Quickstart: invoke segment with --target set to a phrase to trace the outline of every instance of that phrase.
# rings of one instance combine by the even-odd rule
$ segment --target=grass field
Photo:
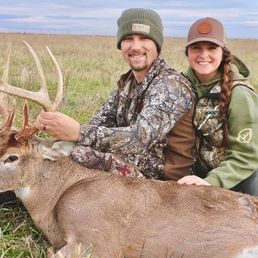
[[[116,82],[120,74],[126,72],[128,68],[121,57],[119,50],[116,49],[115,37],[59,35],[7,34],[0,34],[1,38],[0,45],[0,73],[2,73],[4,64],[6,59],[6,51],[8,44],[12,43],[12,51],[10,68],[9,83],[21,87],[25,87],[28,89],[38,89],[38,77],[32,57],[22,42],[24,40],[28,42],[34,49],[39,56],[44,70],[47,83],[52,97],[55,95],[56,80],[54,70],[46,51],[45,45],[49,46],[60,65],[64,76],[64,95],[62,103],[59,110],[75,118],[82,122],[87,122],[94,113],[102,104],[111,90],[116,88]],[[49,245],[46,240],[42,235],[34,226],[27,212],[17,204],[10,207],[6,207],[0,206],[0,257],[46,257],[45,249]],[[250,81],[258,90],[258,40],[229,40],[228,45],[232,52],[244,61],[251,71]],[[184,39],[176,39],[166,38],[162,54],[170,65],[179,71],[184,71],[187,67],[187,62],[184,53]],[[21,122],[20,116],[21,112],[22,101],[17,99],[17,105],[16,126],[19,126]],[[41,108],[34,104],[30,104],[32,113],[31,117],[32,121]]]

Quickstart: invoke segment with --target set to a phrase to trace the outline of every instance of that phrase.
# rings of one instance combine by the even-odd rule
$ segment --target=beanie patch
[[[141,24],[137,23],[133,23],[132,26],[132,32],[140,32],[149,34],[150,32],[150,26],[148,25]]]

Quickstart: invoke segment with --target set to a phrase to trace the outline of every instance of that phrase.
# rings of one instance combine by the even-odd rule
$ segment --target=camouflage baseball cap
[[[186,46],[186,47],[190,45],[191,44],[201,41],[208,41],[216,44],[222,47],[226,47],[226,37],[223,24],[219,21],[215,19],[210,17],[205,17],[207,18],[200,19],[193,23],[189,30],[188,35]]]

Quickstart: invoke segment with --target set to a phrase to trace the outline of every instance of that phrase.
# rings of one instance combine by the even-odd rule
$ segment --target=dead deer
[[[171,257],[176,258],[237,258],[258,257],[258,199],[251,196],[219,188],[208,186],[183,186],[171,181],[160,181],[156,180],[122,177],[101,171],[88,169],[70,159],[69,154],[72,145],[64,151],[60,142],[48,147],[32,138],[35,128],[28,123],[28,111],[25,106],[23,127],[20,131],[11,129],[15,111],[9,112],[0,131],[0,191],[14,190],[27,209],[36,225],[41,229],[49,240],[58,251],[53,257],[69,257],[73,251],[75,246],[80,245],[84,249],[91,245],[95,247],[92,257],[109,258],[123,257],[132,258],[140,257],[153,258]],[[9,85],[5,82],[1,84],[0,90],[26,98],[24,91]],[[42,105],[44,109],[50,108],[52,111],[54,106],[35,97],[29,99],[36,101]]]

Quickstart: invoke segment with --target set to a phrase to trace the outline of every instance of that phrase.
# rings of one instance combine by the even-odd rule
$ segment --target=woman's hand
[[[199,177],[194,175],[189,175],[191,176],[186,176],[178,180],[177,183],[181,184],[182,185],[186,184],[187,185],[203,185],[210,186],[210,184],[206,181],[203,179]]]
[[[38,116],[36,120],[36,126],[38,129],[48,133],[57,139],[60,140],[77,142],[79,140],[80,126],[79,122],[78,122],[72,118],[62,113],[58,112],[48,112],[42,111]]]

